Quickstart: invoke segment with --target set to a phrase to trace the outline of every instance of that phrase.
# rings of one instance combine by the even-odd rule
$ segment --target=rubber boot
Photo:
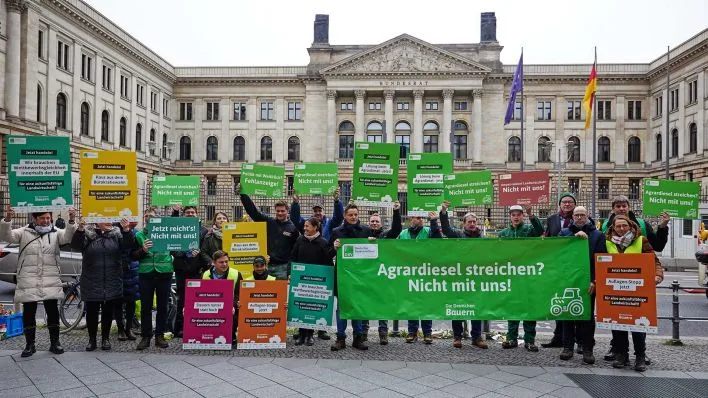
[[[21,357],[29,357],[33,355],[36,351],[35,342],[35,337],[36,327],[30,327],[24,330],[24,334],[26,342],[26,345],[24,349],[21,354]]]

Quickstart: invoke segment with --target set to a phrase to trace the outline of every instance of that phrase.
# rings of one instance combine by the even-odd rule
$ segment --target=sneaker
[[[486,341],[481,337],[480,337],[476,339],[475,339],[472,344],[477,347],[483,349],[488,349],[488,345]]]
[[[604,360],[607,361],[614,361],[616,358],[616,356],[612,346],[611,345],[608,351],[604,356]]]
[[[417,341],[418,340],[418,336],[417,333],[413,333],[415,334],[409,334],[405,339],[405,343],[413,343]]]
[[[461,338],[454,338],[453,343],[453,347],[457,348],[461,348],[462,346],[462,342]]]
[[[433,343],[432,335],[430,334],[426,334],[425,336],[424,334],[423,342],[428,345]]]
[[[634,370],[640,372],[644,372],[646,369],[646,360],[645,355],[636,355],[635,361]]]
[[[321,330],[317,332],[318,338],[322,340],[330,340],[331,337],[328,335],[327,331]]]
[[[541,347],[546,348],[562,348],[563,346],[562,340],[554,338],[548,343],[543,343],[542,342]]]
[[[387,345],[388,343],[388,336],[386,332],[380,332],[379,335],[380,345]]]
[[[583,362],[591,365],[595,363],[595,358],[593,354],[592,350],[588,350],[586,348],[583,352]]]
[[[560,359],[565,361],[570,360],[573,356],[574,354],[572,350],[568,349],[563,349],[563,350],[559,356]]]
[[[620,369],[625,367],[629,365],[629,361],[628,354],[621,354],[615,353],[614,358],[615,356],[615,359],[612,364],[612,367]]]
[[[346,348],[346,343],[345,339],[343,339],[337,338],[333,344],[331,346],[331,351],[337,351],[342,350]]]
[[[513,349],[518,347],[518,343],[515,342],[517,341],[504,341],[502,344],[502,348],[505,349]]]
[[[144,350],[150,347],[151,340],[150,338],[142,337],[136,348],[138,350]]]
[[[168,348],[169,346],[168,342],[165,339],[163,335],[157,335],[155,339],[155,346],[161,348]]]
[[[533,343],[525,343],[524,346],[527,351],[532,352],[538,352],[539,350],[538,346]]]

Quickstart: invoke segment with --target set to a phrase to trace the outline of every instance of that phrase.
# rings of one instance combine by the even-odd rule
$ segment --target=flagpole
[[[522,62],[521,77],[521,115],[520,134],[520,138],[521,144],[520,146],[521,154],[520,171],[524,171],[524,153],[525,149],[524,140],[524,110],[525,106],[524,97],[523,71],[523,64]],[[523,61],[523,46],[521,49],[521,57]]]
[[[666,135],[665,144],[665,176],[667,180],[670,179],[670,167],[669,163],[670,147],[671,139],[669,131],[669,117],[670,95],[670,75],[669,70],[670,52],[670,48],[671,47],[667,46],[666,63],[666,97],[667,95],[666,109],[664,109],[665,119],[665,137]]]
[[[591,115],[587,115],[586,117],[593,117],[593,126],[592,139],[593,144],[592,157],[592,198],[591,213],[593,217],[597,217],[596,210],[597,168],[597,140],[596,131],[597,109],[597,103],[596,105],[597,97],[597,91],[595,88],[595,92],[593,96],[593,112],[591,112]],[[597,52],[595,46],[594,53],[594,63],[593,68],[597,69]],[[594,118],[593,116],[592,113],[594,113]]]

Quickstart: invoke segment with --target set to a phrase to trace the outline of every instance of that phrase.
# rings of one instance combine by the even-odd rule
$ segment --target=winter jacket
[[[560,213],[555,213],[547,218],[546,223],[546,230],[544,235],[548,237],[558,236],[562,229],[562,219]],[[571,213],[569,221],[572,225],[573,221],[572,213]]]
[[[105,231],[98,229],[92,230],[76,231],[71,242],[72,249],[82,251],[81,294],[82,300],[90,302],[113,300],[123,297],[123,281],[122,276],[126,252],[133,251],[137,249],[134,235],[130,231],[124,232],[114,226],[111,230]]]
[[[578,226],[573,223],[567,228],[561,230],[558,235],[559,237],[573,236],[582,230],[588,237],[591,281],[595,281],[595,253],[606,253],[607,251],[605,245],[605,236],[598,230],[596,228],[594,223],[591,221],[582,226]]]
[[[387,230],[381,229],[377,230],[371,229],[371,236],[378,239],[396,239],[400,234],[402,230],[402,223],[400,209],[393,211],[393,215],[391,228]]]
[[[333,207],[333,216],[329,218],[325,216],[322,221],[321,227],[323,239],[328,240],[331,235],[331,231],[342,224],[343,220],[344,207],[340,200],[335,200]],[[290,208],[290,220],[293,222],[300,233],[304,233],[304,225],[305,219],[301,217],[300,208],[300,203],[293,201]]]
[[[628,217],[640,227],[642,235],[646,237],[654,250],[661,253],[664,249],[668,241],[668,227],[661,228],[657,228],[656,234],[650,224],[644,219],[639,218],[631,211],[628,212]],[[606,234],[609,225],[613,222],[615,215],[614,212],[602,225],[602,232]]]
[[[441,212],[439,216],[442,230],[442,232],[446,237],[451,238],[481,238],[481,233],[479,229],[475,229],[475,230],[471,232],[465,229],[457,229],[450,226],[449,217],[447,212],[443,213]]]
[[[215,252],[219,250],[223,250],[222,243],[222,238],[214,234],[212,230],[208,230],[201,242],[199,255],[201,264],[206,264],[207,269],[211,263],[212,265],[212,257]]]
[[[0,240],[10,243],[19,245],[17,277],[14,300],[17,303],[35,302],[54,299],[60,300],[64,295],[60,278],[61,272],[59,264],[60,246],[70,243],[74,233],[77,227],[75,223],[68,223],[66,229],[57,229],[53,227],[48,233],[40,234],[34,228],[34,224],[12,230],[11,223],[1,219],[0,224]]]
[[[321,235],[312,240],[307,239],[304,235],[300,235],[295,244],[291,253],[291,261],[307,264],[326,265],[333,266],[332,258],[337,254],[329,244]]]
[[[123,297],[126,299],[138,300],[140,298],[139,289],[139,261],[131,258],[130,250],[127,254],[126,252],[123,261],[124,266],[122,275],[123,285]],[[137,232],[135,229],[131,229],[131,233],[134,238]],[[135,241],[135,245],[137,246],[137,241]]]
[[[267,236],[268,254],[270,257],[270,264],[287,264],[290,260],[290,254],[297,239],[300,234],[294,223],[290,220],[280,221],[273,217],[265,215],[259,211],[248,195],[242,193],[240,197],[245,210],[254,222],[265,221],[267,225]]]
[[[139,248],[134,251],[131,257],[139,260],[139,274],[147,274],[155,272],[172,274],[174,270],[172,261],[172,257],[169,252],[155,252],[151,251],[145,252],[142,247],[148,236],[147,229],[136,232],[135,238]]]
[[[535,215],[530,218],[531,224],[525,223],[525,222],[516,227],[510,226],[500,231],[498,235],[501,238],[531,237],[540,237],[544,232],[543,226],[540,221]]]
[[[205,257],[201,255],[201,250],[199,255],[193,256],[191,251],[173,251],[169,253],[174,257],[173,263],[175,272],[184,272],[191,275],[202,272],[208,268],[211,261],[206,261]],[[200,225],[200,248],[208,231],[208,230]]]
[[[655,270],[655,275],[658,276],[663,280],[664,276],[664,271],[660,261],[656,255],[655,251],[652,249],[651,245],[646,237],[639,235],[635,239],[627,248],[623,249],[610,240],[605,240],[606,248],[608,253],[624,253],[628,254],[637,253],[650,253],[654,254]]]
[[[328,252],[333,253],[336,257],[336,251],[334,248],[334,243],[337,239],[366,238],[372,236],[372,231],[368,226],[362,225],[359,221],[355,224],[349,224],[345,221],[342,225],[332,230],[332,234],[328,243]],[[336,261],[335,263],[334,293],[336,296],[338,288],[336,265]]]

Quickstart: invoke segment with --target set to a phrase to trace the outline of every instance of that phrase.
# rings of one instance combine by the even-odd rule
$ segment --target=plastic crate
[[[11,315],[0,316],[0,324],[4,324],[6,328],[5,338],[9,338],[21,335],[23,334],[23,324],[22,313],[19,313]]]

